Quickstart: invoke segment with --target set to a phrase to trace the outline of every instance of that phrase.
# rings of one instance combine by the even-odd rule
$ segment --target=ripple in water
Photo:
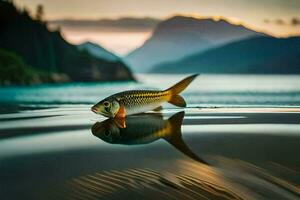
[[[277,199],[298,199],[300,194],[300,188],[268,173],[262,169],[249,163],[221,158],[215,158],[216,161],[227,168],[213,167],[191,161],[183,160],[176,161],[176,170],[169,169],[168,171],[158,171],[148,168],[102,171],[70,179],[59,189],[55,189],[56,193],[52,193],[60,199],[179,199],[188,199],[192,200],[201,199],[217,199],[221,200],[236,199],[268,199],[278,197]],[[234,168],[229,168],[228,166],[234,166]]]

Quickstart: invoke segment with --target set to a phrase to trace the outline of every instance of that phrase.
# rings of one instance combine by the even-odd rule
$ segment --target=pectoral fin
[[[120,107],[117,113],[114,118],[114,121],[119,128],[126,128],[126,125],[125,120],[126,114],[125,107],[122,105],[120,105]]]
[[[126,125],[125,118],[115,118],[114,121],[117,126],[122,129],[126,128]]]
[[[115,114],[115,118],[125,118],[126,116],[126,111],[124,105],[120,105],[120,107],[116,115]]]

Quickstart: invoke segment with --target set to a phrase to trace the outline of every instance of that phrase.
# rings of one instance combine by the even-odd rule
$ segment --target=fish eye
[[[110,103],[107,101],[106,101],[103,103],[104,107],[109,107]]]
[[[108,137],[109,135],[110,137],[111,132],[108,130],[107,129],[104,133],[104,135]]]

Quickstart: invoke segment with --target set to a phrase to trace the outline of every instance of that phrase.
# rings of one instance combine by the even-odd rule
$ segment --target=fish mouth
[[[97,114],[98,114],[98,109],[94,107],[91,107],[91,111]]]
[[[99,114],[109,118],[112,116],[108,113],[104,112],[103,111],[98,109],[94,107],[92,107],[91,110],[93,112],[96,114]]]

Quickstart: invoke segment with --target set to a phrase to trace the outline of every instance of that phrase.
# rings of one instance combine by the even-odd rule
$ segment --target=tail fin
[[[171,97],[169,101],[168,102],[174,105],[181,107],[186,107],[186,103],[185,100],[178,94],[181,92],[196,78],[199,74],[195,74],[195,75],[190,76],[184,79],[173,86],[169,88],[166,90],[164,90],[169,92]]]
[[[182,138],[181,129],[182,124],[185,113],[186,112],[179,112],[172,116],[167,120],[169,121],[171,128],[170,134],[171,132],[171,134],[164,138],[166,141],[178,150],[187,156],[196,161],[206,164],[208,164],[208,163],[196,155],[188,146],[183,140]]]

